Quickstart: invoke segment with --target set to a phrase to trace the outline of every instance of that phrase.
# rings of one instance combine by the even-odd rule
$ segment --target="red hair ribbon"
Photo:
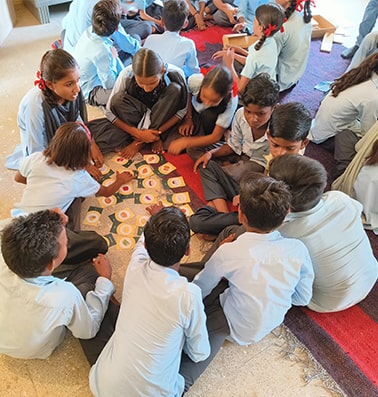
[[[43,79],[40,71],[36,71],[38,72],[36,74],[37,78],[34,82],[34,84],[36,87],[37,85],[40,90],[44,90],[46,89],[46,85],[44,79]]]
[[[285,17],[283,21],[283,24],[281,25],[280,32],[283,33],[284,31],[284,26],[283,25],[286,21],[287,23],[287,18]]]
[[[215,68],[215,65],[213,65],[207,68],[205,67],[201,67],[200,69],[200,73],[204,76],[206,76],[209,72]]]
[[[306,2],[308,0],[297,0],[296,3],[296,11],[300,12],[303,11],[304,7],[302,3]],[[314,0],[310,0],[310,6],[315,7],[316,7]]]
[[[273,32],[277,29],[276,25],[272,25],[270,23],[264,31],[265,36],[268,37],[270,36],[272,32]]]
[[[234,97],[238,96],[238,85],[236,81],[234,81],[232,87],[232,96]]]
[[[90,142],[91,140],[92,142],[92,137],[91,132],[87,126],[83,123],[81,122],[77,122],[77,124],[78,124],[84,129],[87,136]]]

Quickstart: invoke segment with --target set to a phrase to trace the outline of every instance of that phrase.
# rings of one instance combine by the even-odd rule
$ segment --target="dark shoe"
[[[357,50],[358,50],[359,46],[355,45],[354,46],[346,49],[341,53],[341,57],[344,59],[349,59],[353,57]]]

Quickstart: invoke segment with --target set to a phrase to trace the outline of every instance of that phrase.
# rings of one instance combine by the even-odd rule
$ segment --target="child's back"
[[[189,12],[187,4],[184,0],[175,1],[170,0],[164,3],[163,15],[163,19],[166,30],[162,35],[151,35],[147,37],[143,46],[152,50],[159,54],[165,63],[169,63],[183,69],[186,79],[192,74],[199,72],[199,68],[196,48],[193,40],[180,36],[180,30],[186,25]]]

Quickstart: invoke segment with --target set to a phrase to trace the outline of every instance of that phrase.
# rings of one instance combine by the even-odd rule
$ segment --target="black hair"
[[[303,141],[307,138],[311,125],[312,120],[310,112],[306,108],[305,106],[298,102],[290,102],[288,103],[277,106],[273,112],[270,120],[269,131],[270,136],[274,138],[281,138],[293,142]]]
[[[276,81],[272,79],[268,73],[260,73],[251,79],[248,83],[245,89],[241,95],[241,99],[244,106],[251,104],[257,105],[263,107],[273,107],[278,103],[279,99],[279,85]]]
[[[92,15],[92,26],[93,32],[100,36],[107,37],[111,36],[115,31],[117,29],[121,19],[122,13],[122,9],[119,1],[113,0],[100,0],[94,5]]]
[[[58,256],[60,247],[58,239],[64,228],[60,215],[49,210],[44,210],[33,213],[27,216],[16,218],[2,230],[1,249],[4,260],[10,270],[22,278],[31,278],[39,276],[45,271],[47,266]]]
[[[176,207],[172,206],[163,208],[149,219],[144,228],[145,243],[146,249],[151,259],[156,263],[162,266],[167,267],[171,266],[179,262],[184,255],[189,245],[190,237],[190,228],[187,219],[182,211]]]
[[[267,37],[271,37],[280,30],[283,24],[285,15],[283,7],[278,4],[274,3],[265,3],[256,8],[255,17],[263,29],[263,35],[261,39],[256,43],[254,47],[257,52],[260,49],[264,43]],[[274,26],[274,29],[268,29]]]
[[[303,0],[301,3],[303,2],[303,19],[306,24],[310,22],[312,18],[311,5],[311,0]],[[285,15],[286,19],[289,19],[290,17],[294,12],[296,10],[298,1],[296,0],[291,0],[291,4],[290,5],[285,11]]]
[[[282,223],[289,210],[290,206],[291,195],[288,188],[285,183],[266,176],[256,177],[256,172],[246,172],[243,176],[240,182],[240,209],[247,219],[248,226],[255,228],[261,231],[266,232],[273,230],[279,227]]]
[[[161,58],[157,53],[152,50],[145,48],[141,48],[134,54],[132,62],[132,69],[135,76],[142,77],[149,77],[156,76],[162,73],[164,66],[163,60]]]
[[[278,180],[285,182],[289,187],[292,196],[290,208],[292,212],[297,212],[306,211],[317,205],[321,198],[327,183],[327,173],[323,165],[317,160],[297,154],[286,154],[275,158],[270,162],[269,171],[270,176]]]
[[[224,99],[227,95],[231,95],[231,90],[233,83],[233,78],[231,72],[226,67],[222,65],[218,65],[209,71],[204,77],[202,82],[201,87],[207,87],[211,88],[218,94]]]
[[[174,32],[179,32],[183,27],[189,15],[189,9],[187,4],[185,0],[169,0],[164,2],[163,11],[163,15],[162,15],[165,28],[169,31]]]

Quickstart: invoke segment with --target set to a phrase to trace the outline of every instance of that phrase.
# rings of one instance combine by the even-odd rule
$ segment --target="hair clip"
[[[92,137],[91,132],[89,129],[84,123],[80,122],[75,122],[83,128],[87,136],[89,141],[92,141]]]
[[[34,82],[34,84],[36,87],[37,85],[39,89],[42,90],[42,91],[46,89],[46,85],[44,80],[40,71],[36,71],[38,72],[36,74],[37,78]]]
[[[307,2],[309,0],[297,0],[296,3],[296,11],[300,12],[303,11],[304,7],[305,6],[301,3]],[[309,2],[311,7],[316,7],[315,1],[314,0],[310,0]]]

